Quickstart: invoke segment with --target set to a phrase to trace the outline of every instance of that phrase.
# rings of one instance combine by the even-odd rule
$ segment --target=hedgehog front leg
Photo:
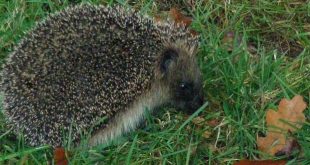
[[[146,109],[147,110],[152,111],[154,108],[159,106],[167,102],[169,98],[169,94],[166,92],[168,91],[161,88],[155,88],[153,87],[150,91],[145,94],[141,96],[135,101],[131,104],[130,108],[129,108],[124,111],[119,113],[109,122],[105,128],[98,131],[93,134],[88,143],[89,146],[94,146],[99,144],[108,142],[113,139],[136,128],[139,124],[144,118]]]
[[[99,130],[92,135],[89,141],[89,146],[94,146],[102,143],[106,143],[115,138],[136,128],[143,118],[144,116],[144,111],[145,109],[149,109],[151,108],[144,105],[148,102],[148,98],[143,101],[138,101],[130,108],[118,114],[108,123],[104,129]]]

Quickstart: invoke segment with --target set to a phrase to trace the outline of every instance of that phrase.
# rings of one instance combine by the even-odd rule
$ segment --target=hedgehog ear
[[[172,62],[178,57],[178,53],[175,49],[169,48],[165,50],[162,54],[160,62],[160,71],[163,73],[161,74],[165,74],[167,73]]]

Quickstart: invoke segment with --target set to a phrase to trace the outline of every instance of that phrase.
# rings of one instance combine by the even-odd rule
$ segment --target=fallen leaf
[[[281,133],[269,132],[266,137],[258,137],[257,140],[257,145],[259,150],[263,152],[268,153],[272,155],[274,155],[278,152],[284,148],[287,142],[286,137],[285,135]]]
[[[302,127],[302,125],[305,121],[305,116],[303,113],[306,107],[306,103],[303,100],[302,96],[297,95],[299,96],[295,96],[292,100],[282,99],[279,104],[279,108],[278,111],[270,110],[267,111],[266,118],[267,126],[271,126],[271,128],[277,127],[276,128],[276,130],[278,130],[277,128],[279,128],[285,131],[286,133],[289,129],[292,133],[293,132]],[[286,122],[283,121],[288,121]]]
[[[192,22],[192,18],[184,15],[185,14],[180,13],[182,12],[176,8],[171,8],[169,12],[172,19],[176,24],[182,24],[186,27],[189,27],[190,26]],[[191,34],[195,36],[199,35],[198,34],[197,32],[191,29],[190,30]]]
[[[170,11],[170,15],[177,24],[183,24],[187,27],[189,27],[192,22],[192,19],[191,18],[186,16],[181,13],[181,11],[176,8],[171,8]]]
[[[170,22],[171,21],[176,24],[181,24],[188,28],[191,24],[192,22],[192,18],[184,15],[185,14],[182,14],[180,10],[174,7],[167,11],[162,11],[155,15],[154,17],[154,21],[158,23],[162,22],[166,22],[166,21]],[[194,36],[197,36],[198,34],[197,32],[191,29],[189,29],[190,33]]]
[[[236,165],[285,165],[286,163],[286,161],[282,160],[257,160],[259,161],[255,160],[253,161],[251,160],[243,160],[239,161],[233,164]]]
[[[306,118],[303,112],[306,108],[306,104],[303,100],[303,97],[298,95],[291,100],[283,99],[281,100],[278,107],[278,112],[271,109],[268,110],[266,115],[267,131],[267,137],[257,137],[257,143],[258,149],[263,152],[273,155],[280,153],[291,154],[293,149],[297,149],[299,145],[297,141],[292,138],[286,136],[288,132],[294,132],[298,129],[302,127],[302,123],[304,123]]]
[[[60,147],[56,148],[54,150],[54,161],[56,165],[68,165],[68,161],[66,157],[66,153],[64,148]]]
[[[300,150],[301,147],[300,146],[297,140],[295,139],[291,139],[293,140],[288,141],[284,147],[285,148],[283,148],[279,151],[276,153],[275,152],[275,156],[280,156],[285,155],[289,156],[292,155],[293,151],[297,151]]]

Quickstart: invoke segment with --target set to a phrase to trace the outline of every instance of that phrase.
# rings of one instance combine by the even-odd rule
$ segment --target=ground
[[[209,103],[205,109],[200,109],[199,116],[210,123],[199,126],[191,121],[193,117],[189,117],[171,108],[162,108],[160,112],[155,115],[149,116],[144,127],[137,130],[116,140],[113,144],[87,149],[83,146],[75,148],[68,144],[65,148],[70,151],[69,160],[71,164],[93,164],[97,162],[104,162],[110,164],[231,164],[240,159],[257,159],[267,156],[257,150],[256,141],[257,136],[264,136],[266,132],[265,113],[270,108],[276,109],[277,105],[282,98],[291,98],[295,95],[300,94],[309,106],[310,99],[310,2],[305,0],[261,1],[211,1],[207,0],[187,1],[149,0],[130,1],[120,0],[92,0],[91,3],[107,5],[117,3],[130,7],[152,16],[162,15],[172,7],[180,9],[184,14],[193,18],[192,28],[200,34],[200,48],[197,58],[203,74],[205,95]],[[49,14],[62,9],[69,5],[80,3],[82,0],[66,0],[62,1],[42,0],[13,1],[0,0],[0,64],[2,65],[16,43],[23,37],[24,33],[34,27],[36,22],[41,20]],[[21,137],[15,137],[5,125],[3,116],[0,112],[0,164],[46,164],[52,160],[52,148],[45,146],[35,148],[25,145]],[[306,122],[302,128],[293,135],[301,146],[301,153],[290,156],[289,163],[296,164],[310,164],[310,111],[309,107],[305,110]],[[277,159],[275,156],[269,159]]]

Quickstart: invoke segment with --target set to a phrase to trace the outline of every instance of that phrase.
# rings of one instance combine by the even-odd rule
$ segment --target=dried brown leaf
[[[255,160],[243,160],[239,161],[233,164],[236,165],[285,165],[286,163],[286,161],[282,160],[257,160],[259,161]]]
[[[192,22],[192,18],[186,16],[181,13],[181,11],[176,8],[171,8],[170,11],[170,15],[173,19],[175,23],[179,24],[183,24],[187,27],[189,27]]]
[[[304,123],[306,118],[303,112],[306,108],[306,104],[303,100],[302,96],[297,95],[299,96],[295,96],[292,100],[282,99],[279,104],[279,107],[277,112],[273,110],[268,110],[266,116],[266,120],[267,126],[276,127],[281,129],[285,131],[285,132],[289,131],[293,132],[302,127],[302,123]]]
[[[289,132],[293,132],[302,127],[302,125],[305,121],[305,116],[303,113],[306,107],[306,103],[303,101],[303,97],[298,95],[291,100],[283,99],[280,101],[278,111],[271,110],[271,109],[267,111],[266,117],[266,121],[268,128],[267,137],[257,137],[257,143],[258,149],[263,152],[268,153],[272,155],[279,153],[291,154],[293,149],[296,149],[298,145],[297,141],[291,138],[289,138],[285,135]]]
[[[54,151],[54,161],[56,165],[68,165],[68,161],[66,155],[65,149],[61,147],[57,147],[59,148],[55,148]]]

